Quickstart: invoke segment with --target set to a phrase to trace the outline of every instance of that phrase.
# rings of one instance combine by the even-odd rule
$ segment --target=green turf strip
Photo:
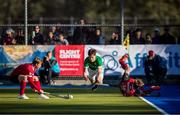
[[[159,114],[159,112],[155,109],[137,97],[124,97],[120,94],[119,89],[115,88],[99,88],[96,92],[92,92],[91,89],[73,89],[75,88],[69,89],[63,89],[59,88],[57,89],[45,89],[45,91],[48,91],[52,93],[58,94],[65,95],[69,93],[74,96],[74,99],[65,99],[52,96],[51,95],[49,100],[39,99],[38,98],[38,94],[37,94],[33,92],[29,89],[26,91],[26,95],[31,99],[27,100],[23,100],[17,99],[18,91],[20,90],[16,89],[0,89],[0,113],[63,113],[67,114],[72,113],[78,114],[79,113],[107,113],[105,114],[112,113],[134,113],[151,114],[156,113],[154,114]]]

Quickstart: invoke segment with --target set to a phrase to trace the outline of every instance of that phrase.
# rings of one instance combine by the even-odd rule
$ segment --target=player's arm
[[[84,69],[84,77],[87,82],[89,80],[88,75],[88,68],[86,66]]]
[[[103,75],[102,77],[103,73],[103,65],[102,58],[99,58],[98,61],[98,74],[97,79],[98,81],[97,82],[101,83],[102,81]]]
[[[88,75],[88,69],[89,65],[88,58],[86,58],[84,62],[84,77],[87,82],[89,80]]]
[[[97,78],[98,82],[101,82],[102,80],[102,75],[103,75],[102,71],[103,73],[102,66],[99,66],[98,69],[98,74]]]

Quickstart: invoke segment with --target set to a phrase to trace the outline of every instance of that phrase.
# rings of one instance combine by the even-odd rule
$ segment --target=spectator
[[[69,43],[70,44],[74,44],[73,41],[73,33],[70,31],[69,30],[66,38]]]
[[[150,34],[148,32],[146,35],[145,44],[152,44],[152,38]]]
[[[43,60],[43,65],[39,72],[41,80],[42,83],[44,84],[48,84],[52,83],[50,84],[55,84],[55,78],[59,76],[60,72],[60,68],[58,63],[56,59],[54,59],[56,58],[52,56],[52,52],[50,51],[49,50]]]
[[[33,31],[32,35],[32,39],[30,40],[30,44],[35,45],[43,45],[44,43],[44,38],[42,34],[41,32],[40,34],[40,30],[39,26],[35,26],[35,31]]]
[[[110,40],[110,44],[113,45],[120,44],[121,42],[119,38],[119,37],[118,33],[113,32]]]
[[[58,38],[59,33],[56,28],[55,26],[52,26],[51,30],[53,34],[53,36],[55,39]]]
[[[152,39],[152,44],[160,44],[161,37],[160,34],[160,29],[159,28],[155,28],[154,33],[154,37]]]
[[[16,41],[14,37],[14,30],[10,28],[6,30],[6,35],[8,35],[4,38],[3,39],[3,44],[6,45],[15,45],[16,43]]]
[[[131,38],[130,43],[131,44],[145,44],[145,40],[142,36],[142,30],[140,29],[136,29],[135,34],[135,36]]]
[[[97,44],[96,35],[96,27],[89,27],[88,29],[86,41],[86,44]]]
[[[175,37],[170,34],[170,28],[166,27],[164,29],[164,33],[161,37],[161,42],[160,40],[161,44],[175,44],[176,42],[176,41]]]
[[[56,42],[56,44],[61,45],[69,45],[69,41],[68,43],[67,39],[65,39],[63,33],[60,33],[58,38]]]
[[[19,28],[17,32],[17,34],[15,38],[16,42],[17,45],[21,45],[25,44],[25,38],[24,33],[22,28]]]
[[[102,36],[101,29],[96,29],[95,34],[95,36],[96,44],[103,45],[105,45],[105,38],[106,37]]]
[[[53,36],[53,32],[50,31],[48,35],[48,37],[46,41],[47,45],[54,45],[56,41],[56,39],[54,35]]]
[[[75,28],[73,38],[74,38],[73,42],[74,40],[74,44],[86,44],[87,43],[88,33],[88,28],[87,27],[83,27],[84,23],[85,25],[85,20],[83,19],[80,20],[80,25],[82,26]]]
[[[148,55],[144,61],[144,69],[147,81],[148,84],[152,84],[153,78],[155,81],[155,85],[161,85],[159,84],[163,83],[165,77],[167,72],[167,63],[166,59],[154,53],[154,51],[150,50],[148,53]]]

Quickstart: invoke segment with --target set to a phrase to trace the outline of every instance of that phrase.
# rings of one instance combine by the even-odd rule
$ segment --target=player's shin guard
[[[26,85],[26,83],[23,79],[20,83],[20,95],[23,95],[25,91]]]

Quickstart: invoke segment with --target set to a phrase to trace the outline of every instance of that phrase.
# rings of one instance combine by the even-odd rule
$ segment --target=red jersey
[[[119,59],[119,63],[120,63],[122,68],[125,70],[125,69],[129,66],[125,63],[126,62],[121,59]]]
[[[35,71],[35,70],[32,64],[23,64],[21,65],[20,65],[16,68],[15,68],[11,74],[11,76],[24,75],[34,75]]]

